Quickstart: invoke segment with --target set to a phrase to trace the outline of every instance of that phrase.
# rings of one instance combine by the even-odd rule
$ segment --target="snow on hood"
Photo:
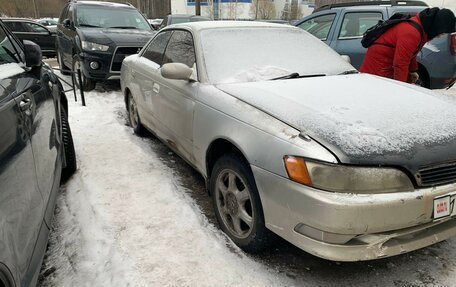
[[[288,75],[292,73],[291,71],[279,67],[269,66],[265,66],[263,67],[255,67],[251,69],[241,71],[232,77],[227,79],[222,82],[225,83],[231,83],[250,82],[263,81],[271,79]]]
[[[447,98],[424,89],[378,77],[363,74],[353,75],[257,82],[253,83],[229,84],[217,85],[218,88],[266,112],[325,143],[329,143],[331,149],[336,148],[349,158],[376,157],[388,154],[396,156],[415,154],[418,147],[423,150],[436,145],[443,146],[447,143],[455,142],[456,134],[456,101],[452,101]],[[455,150],[452,157],[456,157]]]

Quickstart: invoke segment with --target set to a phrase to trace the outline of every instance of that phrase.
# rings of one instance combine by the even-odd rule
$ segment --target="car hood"
[[[310,136],[334,153],[342,163],[367,165],[402,166],[414,172],[421,167],[443,162],[456,161],[456,99],[414,86],[382,78],[364,74],[335,76],[217,85],[217,88],[233,96],[258,108]]]
[[[154,36],[156,32],[152,31],[148,31],[136,29],[119,29],[97,28],[79,28],[79,33],[81,40],[83,40],[100,44],[114,46],[135,46],[142,47],[150,38]]]

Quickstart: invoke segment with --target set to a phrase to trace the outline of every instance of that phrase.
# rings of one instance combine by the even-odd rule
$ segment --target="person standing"
[[[410,18],[411,21],[406,21],[398,24],[388,30],[376,40],[374,44],[369,47],[359,72],[376,75],[404,82],[412,83],[416,83],[419,78],[416,56],[426,43],[443,34],[455,32],[456,21],[454,13],[450,9],[427,8],[415,16]]]

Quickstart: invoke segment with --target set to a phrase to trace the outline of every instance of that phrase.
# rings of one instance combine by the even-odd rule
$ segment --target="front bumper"
[[[433,188],[422,189],[410,192],[383,194],[361,195],[326,192],[301,185],[257,167],[251,166],[261,198],[267,228],[303,250],[322,258],[338,261],[353,261],[368,260],[392,256],[422,248],[456,235],[456,218],[447,218],[433,221],[433,201],[435,197],[456,193],[456,184]]]
[[[84,52],[79,54],[82,61],[82,65],[81,65],[84,76],[92,80],[99,81],[114,79],[120,79],[120,71],[111,71],[111,62],[113,56],[111,52],[100,52],[92,53]],[[90,62],[95,62],[99,63],[100,67],[95,70],[90,68]]]

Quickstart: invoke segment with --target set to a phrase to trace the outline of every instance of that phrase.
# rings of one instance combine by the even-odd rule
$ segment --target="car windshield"
[[[79,6],[76,12],[76,25],[82,27],[90,27],[95,28],[99,27],[106,28],[117,28],[151,30],[150,26],[142,15],[137,10],[131,9],[114,8],[98,6]]]
[[[201,31],[201,39],[207,75],[211,83],[227,83],[261,81],[282,78],[287,79],[301,77],[321,76],[342,74],[355,69],[335,52],[319,40],[301,29],[284,26],[275,28],[256,27],[219,29],[209,29]]]

